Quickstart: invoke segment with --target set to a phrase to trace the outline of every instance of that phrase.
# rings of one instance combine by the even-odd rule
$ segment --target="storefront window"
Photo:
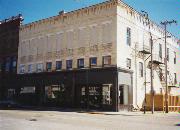
[[[45,88],[45,103],[49,105],[53,105],[57,106],[57,105],[59,106],[64,105],[65,101],[66,101],[65,98],[66,94],[65,96],[65,88],[63,84],[59,85],[55,85],[47,86]]]
[[[108,84],[109,85],[103,85],[102,93],[103,99],[102,101],[104,101],[101,103],[109,105],[112,104],[111,92],[112,90],[112,85]]]

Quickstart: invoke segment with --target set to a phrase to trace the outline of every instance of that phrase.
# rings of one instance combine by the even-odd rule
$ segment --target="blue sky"
[[[67,12],[76,9],[83,7],[84,7],[104,1],[105,0],[0,0],[0,18],[1,20],[12,16],[20,13],[23,14],[24,19],[24,23],[27,23],[52,16],[57,15],[59,11],[64,10]],[[138,11],[144,10],[148,12],[152,20],[156,22],[156,23],[160,23],[160,21],[174,19],[178,21],[178,26],[174,25],[168,26],[168,30],[172,33],[177,37],[179,38],[180,36],[180,0],[124,0],[124,1]]]

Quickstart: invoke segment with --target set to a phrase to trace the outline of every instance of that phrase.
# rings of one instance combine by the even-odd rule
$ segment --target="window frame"
[[[28,73],[32,73],[33,71],[33,66],[34,68],[33,64],[29,64],[28,67]],[[29,69],[31,65],[31,68],[32,66],[31,70]]]
[[[24,74],[26,70],[25,69],[25,65],[23,64],[22,63],[19,67],[19,72],[20,74]]]
[[[77,68],[81,69],[82,68],[86,67],[85,66],[84,58],[79,58],[81,59],[77,59]],[[83,61],[83,65],[80,65],[80,62]]]
[[[43,63],[38,63],[36,64],[36,71],[37,73],[43,72]],[[42,66],[40,67],[40,65]],[[41,69],[40,69],[41,68]]]
[[[56,61],[56,71],[61,70],[62,70],[62,61],[60,60],[58,61]],[[60,65],[60,68],[57,68],[57,64],[59,61]]]
[[[177,75],[178,74],[174,73],[174,84],[177,84]]]
[[[106,55],[108,56],[103,56],[103,66],[107,66],[111,65],[111,58],[112,60],[111,55]],[[109,58],[110,59],[110,63],[107,63],[106,65],[105,61],[106,59],[104,58]],[[108,60],[108,62],[109,62],[109,61]]]
[[[131,63],[132,65],[131,60],[130,58],[126,58],[126,67],[129,69],[131,69]]]
[[[72,69],[73,60],[71,58],[70,60],[66,60],[66,69],[68,70]],[[68,61],[69,62],[71,63],[70,66],[69,68],[68,65],[69,64]]]
[[[175,50],[174,52],[174,64],[178,63],[177,62],[177,58]]]
[[[131,28],[129,27],[127,27],[126,32],[126,44],[129,46],[131,46]]]
[[[46,62],[46,70],[47,72],[51,72],[52,70],[52,63],[53,62],[50,61]],[[49,65],[51,66],[48,66]]]
[[[90,67],[94,67],[97,66],[97,57],[90,57],[89,61],[90,63]],[[92,62],[93,59],[95,59],[96,63],[95,64],[93,63]]]
[[[159,56],[162,60],[162,44],[159,43]]]
[[[139,76],[142,77],[144,76],[144,67],[142,62],[139,62]]]

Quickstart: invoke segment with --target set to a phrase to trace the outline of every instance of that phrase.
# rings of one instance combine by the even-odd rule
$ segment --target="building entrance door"
[[[119,88],[119,104],[122,105],[128,105],[129,103],[129,86],[127,85],[120,85]]]

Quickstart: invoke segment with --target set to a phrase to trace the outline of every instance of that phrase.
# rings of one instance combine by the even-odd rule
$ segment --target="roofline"
[[[62,15],[67,15],[78,12],[79,11],[88,9],[92,8],[96,6],[101,6],[99,5],[106,4],[116,2],[118,2],[118,0],[106,0],[106,1],[99,3],[95,4],[85,7],[74,10],[67,12],[62,13],[58,15],[53,16],[46,18],[42,19],[29,23],[22,25],[22,27],[28,26],[32,24],[47,20],[52,19],[58,17]]]
[[[118,3],[120,3],[128,7],[132,10],[138,14],[143,17],[143,15],[135,9],[126,3],[121,0],[118,0]],[[159,28],[164,31],[164,28],[163,28],[158,24],[150,19],[149,19],[151,23],[155,25]],[[174,37],[177,41],[180,40],[180,39],[168,31],[166,31],[167,33]]]
[[[47,20],[49,20],[55,18],[56,18],[62,15],[62,16],[66,15],[65,16],[69,14],[78,12],[79,11],[92,8],[96,6],[101,6],[99,5],[111,3],[121,4],[129,8],[136,13],[141,16],[144,17],[142,14],[132,7],[126,3],[121,0],[106,0],[106,1],[99,3],[95,4],[85,7],[70,11],[71,12],[65,12],[61,13],[61,14],[46,18],[42,19],[29,23],[22,25],[21,24],[21,28],[24,28],[30,25],[40,22]],[[150,19],[149,19],[151,23],[152,24],[154,25],[163,31],[164,31],[164,28],[163,28],[158,24]],[[180,40],[180,39],[168,31],[166,32],[173,37],[178,41]]]

